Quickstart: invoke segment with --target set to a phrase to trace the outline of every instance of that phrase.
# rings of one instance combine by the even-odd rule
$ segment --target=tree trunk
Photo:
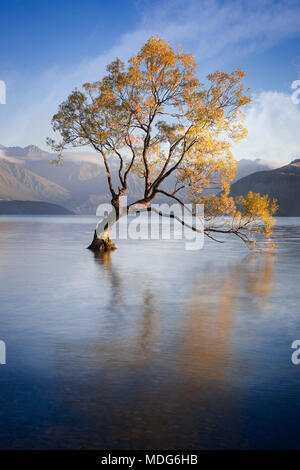
[[[117,220],[116,215],[116,211],[113,210],[109,215],[98,224],[96,229],[94,232],[94,237],[92,243],[87,248],[91,250],[96,253],[105,252],[116,249],[116,244],[110,239],[111,233],[111,229],[113,225]]]
[[[100,238],[97,234],[96,229],[94,232],[94,237],[92,243],[88,246],[88,250],[89,249],[96,253],[102,252],[106,252],[117,248],[114,242],[108,237],[104,238]]]
[[[117,248],[114,242],[110,239],[112,226],[122,217],[128,214],[133,215],[137,213],[137,211],[143,211],[147,210],[149,203],[137,203],[130,206],[124,207],[118,207],[118,211],[114,210],[111,211],[106,218],[101,221],[94,232],[94,237],[92,243],[87,247],[95,253],[111,251]]]

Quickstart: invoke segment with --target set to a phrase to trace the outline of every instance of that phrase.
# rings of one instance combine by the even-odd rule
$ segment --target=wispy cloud
[[[139,48],[150,35],[157,34],[168,40],[175,46],[181,44],[185,50],[193,52],[201,65],[199,71],[202,78],[209,72],[219,67],[234,57],[240,57],[251,52],[261,50],[299,33],[300,29],[300,2],[283,0],[279,1],[263,0],[243,1],[231,0],[225,2],[220,0],[187,0],[183,1],[173,0],[166,0],[155,6],[150,2],[139,2],[138,6],[140,17],[139,26],[134,30],[117,38],[115,44],[107,51],[93,58],[79,60],[73,67],[66,68],[62,65],[54,65],[41,75],[33,79],[28,90],[18,97],[18,103],[15,108],[8,111],[8,116],[1,121],[0,142],[9,145],[25,145],[33,143],[43,146],[46,136],[50,134],[50,120],[58,105],[70,92],[75,86],[80,86],[83,82],[97,80],[104,74],[106,65],[117,56],[125,60]],[[250,146],[251,130],[247,141]]]
[[[228,1],[214,0],[188,0],[184,2],[177,0],[167,0],[149,16],[146,11],[143,16],[144,20],[144,26],[151,29],[156,28],[157,32],[166,36],[170,41],[183,42],[191,48],[200,60],[216,57],[220,58],[226,56],[247,54],[252,51],[261,50],[277,43],[282,40],[299,34],[300,22],[300,3],[296,0],[284,0],[280,1],[268,0],[232,0]]]
[[[270,91],[261,93],[254,98],[252,104],[247,111],[245,124],[248,130],[248,135],[245,140],[233,147],[234,156],[238,159],[245,158],[262,158],[271,161],[276,161],[284,163],[288,163],[292,160],[300,157],[300,105],[292,104],[291,95]]]

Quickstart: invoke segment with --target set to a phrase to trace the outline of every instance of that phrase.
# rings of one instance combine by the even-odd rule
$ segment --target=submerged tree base
[[[97,236],[96,230],[95,229],[94,236],[92,243],[87,248],[95,253],[101,253],[114,250],[117,248],[115,244],[110,238],[102,239]]]

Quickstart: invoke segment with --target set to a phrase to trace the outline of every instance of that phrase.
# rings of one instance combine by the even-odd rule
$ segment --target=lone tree
[[[230,184],[236,174],[236,163],[230,152],[231,142],[240,140],[247,134],[242,124],[241,108],[249,103],[250,99],[244,92],[242,82],[244,74],[240,69],[230,73],[218,71],[207,76],[208,87],[201,84],[196,76],[196,64],[192,55],[183,53],[181,49],[174,51],[169,43],[159,38],[151,37],[143,46],[138,54],[129,59],[127,66],[118,59],[107,66],[107,74],[102,80],[83,84],[83,91],[76,89],[60,106],[52,120],[53,130],[59,132],[62,138],[60,142],[48,138],[48,143],[58,155],[56,162],[61,164],[63,150],[69,146],[75,147],[88,145],[98,152],[104,164],[115,217],[111,214],[99,224],[90,248],[96,251],[104,251],[116,247],[110,238],[112,224],[125,214],[137,210],[151,210],[151,202],[159,193],[183,205],[186,201],[205,204],[205,224],[203,231],[209,237],[215,239],[218,233],[234,234],[248,245],[255,243],[254,234],[259,232],[269,238],[274,221],[272,217],[277,205],[267,197],[251,193],[245,198],[233,199],[230,195]],[[133,172],[143,180],[143,192],[137,200],[123,208],[120,202],[130,184],[130,176]],[[118,163],[118,185],[114,184],[111,167],[113,157]],[[175,187],[170,191],[165,190],[165,184],[170,175]]]

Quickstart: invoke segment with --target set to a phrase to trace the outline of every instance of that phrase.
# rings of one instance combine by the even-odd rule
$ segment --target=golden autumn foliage
[[[236,163],[230,152],[231,142],[241,140],[247,133],[242,124],[243,116],[241,109],[251,101],[241,84],[245,74],[239,69],[230,73],[218,71],[207,76],[206,85],[200,83],[196,73],[196,65],[193,55],[184,53],[181,49],[173,50],[169,43],[159,38],[151,37],[142,47],[140,51],[125,64],[118,59],[107,66],[107,74],[99,81],[84,84],[82,91],[75,89],[66,101],[62,103],[52,121],[54,131],[58,132],[62,138],[58,143],[51,139],[47,141],[58,154],[58,161],[62,161],[62,153],[65,148],[90,145],[98,152],[104,163],[113,206],[118,209],[121,198],[128,189],[128,176],[135,172],[144,182],[144,189],[137,203],[148,206],[158,194],[162,194],[182,204],[186,202],[204,203],[207,223],[205,233],[210,236],[215,233],[234,233],[247,243],[251,243],[249,232],[263,233],[266,237],[270,236],[273,222],[272,215],[276,209],[276,205],[265,196],[249,193],[247,197],[234,201],[230,196],[230,184],[236,173]],[[117,159],[119,166],[119,181],[116,187],[112,180],[110,164],[112,158]],[[173,190],[166,192],[164,184],[172,174]],[[220,217],[225,219],[220,226]]]

